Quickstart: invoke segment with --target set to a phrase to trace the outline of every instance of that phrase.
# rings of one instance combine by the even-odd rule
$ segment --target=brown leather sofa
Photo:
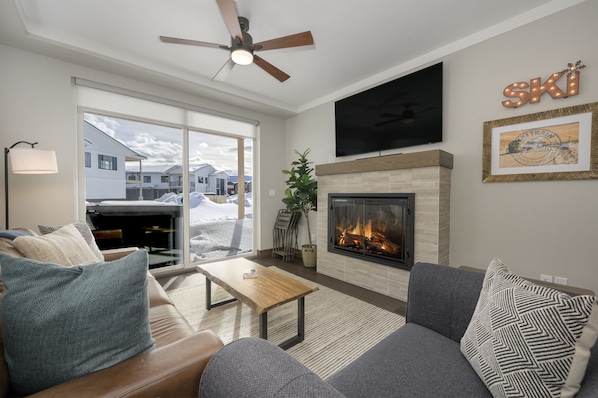
[[[149,317],[152,336],[155,340],[155,349],[136,356],[109,368],[77,378],[37,393],[31,397],[66,397],[77,396],[102,397],[198,397],[199,382],[204,369],[212,355],[224,345],[212,331],[195,332],[186,320],[175,307],[157,280],[148,272],[148,293],[150,301]],[[10,389],[10,378],[3,355],[4,351],[0,323],[0,349],[2,356],[0,363],[0,396],[14,396]],[[134,249],[115,249],[102,252],[107,262],[131,253]],[[0,237],[0,252],[22,256],[9,239]]]

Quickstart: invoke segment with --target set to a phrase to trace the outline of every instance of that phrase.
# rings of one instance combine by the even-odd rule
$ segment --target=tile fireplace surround
[[[319,165],[315,166],[318,179],[318,208],[322,210],[317,212],[317,272],[406,302],[409,271],[327,252],[328,207],[328,193],[415,193],[415,206],[414,263],[421,261],[443,264],[449,263],[450,203],[451,170],[453,166],[453,155],[440,150],[385,156]]]

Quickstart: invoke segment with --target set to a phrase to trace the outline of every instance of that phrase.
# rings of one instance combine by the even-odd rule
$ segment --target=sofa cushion
[[[549,397],[572,396],[578,391],[585,372],[591,349],[598,336],[598,304],[595,296],[582,295],[573,297],[553,289],[534,284],[511,273],[500,260],[494,259],[487,269],[477,306],[469,326],[461,341],[461,350],[495,397]]]
[[[478,398],[491,397],[491,394],[460,352],[459,343],[438,333],[414,323],[407,323],[367,351],[355,361],[328,378],[328,382],[347,397],[404,397],[455,398],[474,397]]]
[[[5,286],[0,312],[3,327],[5,359],[9,369],[13,389],[22,394],[30,394],[91,372],[106,368],[153,348],[154,342],[150,333],[147,288],[147,251],[139,250],[124,258],[108,263],[103,262],[86,265],[68,267],[0,254]]]
[[[96,242],[92,232],[88,225],[84,221],[80,221],[72,224],[79,232],[86,242],[94,255],[97,257],[98,261],[103,261],[105,260]],[[39,230],[42,235],[45,235],[54,232],[63,227],[62,225],[54,226],[38,225]]]
[[[14,239],[13,244],[25,257],[39,261],[69,266],[100,261],[93,253],[81,235],[73,225],[67,225],[53,232],[42,236],[21,236]]]

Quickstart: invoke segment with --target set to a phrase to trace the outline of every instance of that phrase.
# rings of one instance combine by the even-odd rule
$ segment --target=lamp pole
[[[9,198],[8,189],[8,155],[9,149],[5,147],[4,150],[4,171],[5,193],[5,229],[9,229],[9,207],[8,202]]]
[[[7,148],[4,148],[4,167],[5,199],[5,229],[9,230],[9,203],[8,180],[8,154],[12,148],[19,144],[24,143],[32,146],[30,147],[32,148],[39,143],[38,142],[32,143],[25,141],[20,141]]]

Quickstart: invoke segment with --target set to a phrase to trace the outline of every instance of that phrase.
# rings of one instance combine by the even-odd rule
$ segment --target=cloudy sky
[[[143,163],[145,168],[168,167],[182,164],[183,135],[181,130],[173,128],[86,113],[84,118],[88,122],[136,152],[148,157]],[[190,145],[189,161],[191,168],[198,165],[208,163],[221,170],[237,170],[237,140],[232,138],[219,136],[196,132],[191,132],[189,141]],[[245,164],[251,166],[252,162],[252,151],[246,149]],[[251,146],[251,140],[246,140],[246,148]],[[246,169],[246,173],[251,174],[251,171]]]

